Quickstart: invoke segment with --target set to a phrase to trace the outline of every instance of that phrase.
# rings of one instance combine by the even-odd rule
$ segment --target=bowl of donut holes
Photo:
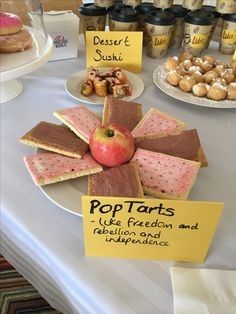
[[[176,98],[196,104],[209,107],[228,108],[236,107],[236,62],[234,61],[228,64],[222,61],[216,59],[213,55],[207,54],[201,57],[194,57],[188,51],[184,51],[179,55],[166,58],[164,65],[160,66],[154,71],[153,76],[154,81],[158,87],[168,94]],[[175,89],[171,90],[168,85]],[[157,73],[157,72],[159,72],[159,79]]]

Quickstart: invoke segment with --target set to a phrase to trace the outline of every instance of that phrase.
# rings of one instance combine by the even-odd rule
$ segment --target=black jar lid
[[[139,19],[139,13],[132,8],[133,7],[127,6],[125,7],[119,7],[110,12],[110,18],[113,20],[120,22],[137,22]]]
[[[90,4],[85,4],[80,6],[79,10],[80,14],[88,16],[102,16],[107,14],[106,8],[105,7],[101,7],[95,6],[92,2],[91,4],[89,3]]]
[[[216,7],[215,6],[207,5],[203,5],[201,10],[204,10],[208,12],[213,14],[215,18],[219,18],[221,15],[222,14],[216,11]]]
[[[151,11],[146,15],[145,22],[156,25],[171,25],[175,24],[175,17],[173,13],[166,11]]]
[[[203,10],[195,10],[197,11],[192,11],[188,13],[187,14],[185,17],[185,22],[196,25],[210,25],[214,23],[214,20],[215,18],[213,14],[205,11]]]
[[[236,13],[232,13],[234,14],[223,14],[222,17],[223,20],[231,22],[236,22]]]
[[[119,2],[121,3],[116,3],[112,6],[108,8],[107,7],[107,11],[109,14],[115,10],[123,8],[129,8],[133,9],[133,8],[132,6],[123,4],[123,2]]]
[[[173,6],[169,8],[166,10],[174,14],[176,18],[177,17],[185,17],[185,16],[189,11],[189,10],[185,8],[181,5],[177,5],[178,4],[174,5],[171,5]]]
[[[157,10],[155,11],[160,11],[161,9],[162,8],[158,8],[154,6],[152,2],[144,2],[136,8],[139,13],[144,15],[148,13],[153,10],[153,11]]]

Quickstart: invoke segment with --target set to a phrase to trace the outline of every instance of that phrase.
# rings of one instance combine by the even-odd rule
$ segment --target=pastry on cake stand
[[[35,70],[47,62],[50,58],[53,46],[53,42],[50,36],[45,31],[43,20],[43,11],[40,2],[36,0],[32,1],[27,1],[25,4],[25,12],[27,12],[24,17],[24,21],[27,25],[23,24],[23,29],[28,31],[32,39],[30,47],[22,51],[7,53],[0,53],[0,82],[1,84],[0,103],[8,101],[19,95],[23,89],[23,85],[17,78],[27,74]],[[8,12],[19,15],[19,13],[13,5],[13,1],[3,1],[3,6],[1,6],[1,12]]]

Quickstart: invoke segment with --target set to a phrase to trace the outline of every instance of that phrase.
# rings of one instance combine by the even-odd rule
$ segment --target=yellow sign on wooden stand
[[[85,249],[85,254],[89,256],[98,256],[122,258],[151,259],[193,262],[203,262],[205,258],[212,240],[219,221],[224,204],[219,202],[176,201],[172,200],[148,199],[105,197],[82,196]]]
[[[143,32],[127,32],[113,31],[109,32],[99,31],[87,31],[86,34],[86,51],[87,67],[91,66],[98,67],[114,67],[118,66],[126,70],[137,73],[141,72],[142,64],[142,50]]]

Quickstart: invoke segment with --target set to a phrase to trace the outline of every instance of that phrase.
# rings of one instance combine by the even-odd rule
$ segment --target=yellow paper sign
[[[114,67],[118,66],[126,70],[137,73],[141,72],[142,60],[142,52],[143,32],[127,32],[113,31],[109,32],[97,31],[90,31],[86,33],[86,51],[87,67],[91,66],[98,67]]]
[[[82,196],[85,248],[85,254],[89,256],[103,256],[121,258],[151,259],[194,262],[202,262],[205,258],[220,218],[224,203],[210,202],[178,201],[169,200],[105,197]]]

